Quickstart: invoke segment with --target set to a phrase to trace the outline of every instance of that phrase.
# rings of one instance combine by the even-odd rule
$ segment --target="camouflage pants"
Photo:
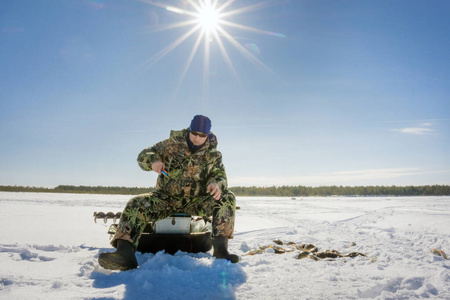
[[[235,212],[235,195],[226,189],[222,194],[220,200],[216,201],[211,195],[207,195],[190,198],[174,199],[165,194],[160,190],[150,193],[142,194],[132,198],[128,202],[121,216],[116,233],[111,242],[112,247],[116,247],[118,239],[127,240],[137,247],[139,238],[149,221],[155,221],[163,219],[177,213],[184,213],[197,216],[208,217],[212,216],[212,236],[226,236],[233,239]]]

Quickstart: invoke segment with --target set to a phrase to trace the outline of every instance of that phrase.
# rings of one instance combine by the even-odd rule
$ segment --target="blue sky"
[[[137,155],[142,149],[168,137],[170,130],[186,128],[195,114],[203,114],[212,118],[212,130],[217,136],[231,186],[308,185],[405,185],[450,184],[450,95],[450,1],[305,1],[301,0],[283,1],[232,1],[223,11],[240,12],[224,16],[222,20],[246,26],[241,28],[223,23],[219,39],[209,38],[209,63],[205,69],[205,43],[202,39],[188,68],[186,67],[200,31],[193,34],[164,56],[159,54],[195,25],[167,29],[168,25],[195,19],[187,13],[196,9],[186,1],[141,1],[119,0],[103,1],[17,0],[0,2],[0,184],[54,187],[61,184],[88,185],[153,186],[157,177],[155,173],[141,171],[136,162]]]

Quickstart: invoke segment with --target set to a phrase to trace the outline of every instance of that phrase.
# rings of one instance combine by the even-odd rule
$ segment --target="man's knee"
[[[150,193],[144,193],[146,194],[141,194],[133,197],[127,202],[127,206],[132,207],[140,206],[144,203],[149,201],[150,197],[154,194]]]
[[[236,203],[236,198],[233,192],[232,192],[228,190],[224,190],[222,194],[222,198],[227,202],[236,204],[234,203]]]

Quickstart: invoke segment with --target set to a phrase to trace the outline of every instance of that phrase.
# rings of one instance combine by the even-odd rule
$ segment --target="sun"
[[[175,94],[179,90],[195,57],[201,48],[203,42],[203,95],[207,97],[209,88],[210,70],[210,61],[217,58],[212,56],[211,47],[215,46],[228,67],[229,72],[231,73],[238,84],[241,85],[238,74],[235,68],[229,53],[227,47],[235,48],[240,53],[249,61],[257,67],[278,77],[275,73],[262,62],[259,59],[252,50],[257,46],[248,42],[242,44],[241,40],[248,40],[240,36],[239,40],[230,34],[227,29],[232,28],[239,30],[283,38],[284,34],[276,33],[255,28],[231,22],[228,18],[241,14],[247,13],[268,7],[276,4],[279,0],[268,0],[252,5],[236,8],[231,7],[236,4],[235,0],[180,0],[180,6],[169,6],[157,0],[139,0],[150,5],[155,6],[175,14],[185,16],[183,21],[160,26],[153,31],[164,31],[168,30],[179,29],[185,31],[175,40],[166,46],[159,52],[152,56],[145,66],[149,67],[155,64],[191,37],[198,33],[194,41],[192,48],[187,56],[183,70],[180,74],[180,79],[174,90]]]
[[[198,13],[197,20],[198,23],[205,32],[210,33],[215,33],[220,22],[220,15],[217,9],[217,7],[212,4],[209,1],[201,4],[203,4]]]

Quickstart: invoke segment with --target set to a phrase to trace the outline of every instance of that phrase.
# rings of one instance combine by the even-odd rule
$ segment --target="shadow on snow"
[[[218,260],[213,258],[210,254],[200,253],[196,254],[179,252],[172,256],[163,252],[155,254],[136,253],[139,265],[138,269],[122,272],[114,272],[108,275],[100,272],[93,272],[90,278],[94,280],[93,287],[98,288],[110,288],[115,286],[124,285],[125,289],[124,299],[177,299],[184,298],[207,299],[235,299],[235,290],[246,281],[246,276],[240,264],[232,264],[223,259]]]

